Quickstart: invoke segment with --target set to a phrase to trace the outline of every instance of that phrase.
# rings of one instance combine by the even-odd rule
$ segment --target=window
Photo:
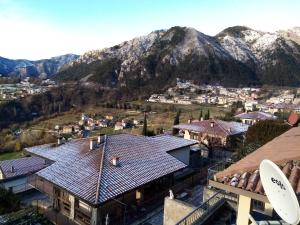
[[[91,207],[87,204],[82,201],[79,200],[79,204],[78,204],[80,209],[83,209],[89,212],[91,211]]]

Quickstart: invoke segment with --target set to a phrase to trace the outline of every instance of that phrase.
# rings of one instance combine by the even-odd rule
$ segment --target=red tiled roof
[[[198,142],[170,136],[159,136],[151,137],[137,136],[126,134],[117,135],[107,136],[104,145],[100,146],[94,150],[89,150],[89,139],[82,139],[74,140],[62,145],[55,147],[48,145],[37,146],[32,148],[28,148],[27,151],[50,159],[56,162],[50,166],[38,172],[37,174],[47,180],[63,188],[77,196],[93,204],[102,203],[121,194],[134,189],[142,185],[186,167],[186,165],[166,152],[176,149],[192,145]],[[115,156],[119,157],[120,166],[116,167],[111,164],[111,160]]]
[[[262,160],[269,159],[282,168],[283,173],[285,174],[291,183],[296,193],[300,193],[300,127],[296,127],[289,130],[283,134],[277,137],[239,161],[233,164],[223,171],[220,172],[215,175],[214,180],[225,184],[243,189],[260,194],[264,194],[264,191],[260,181],[258,168]]]
[[[16,159],[12,160],[8,160],[0,161],[0,169],[4,176],[4,179],[11,178],[19,176],[27,175],[28,174],[33,173],[47,166],[44,159],[43,159],[39,157],[26,157],[24,158]]]
[[[237,173],[223,177],[216,178],[216,181],[220,182],[224,184],[243,189],[252,192],[259,194],[265,194],[263,187],[261,183],[259,172],[259,170],[253,170],[255,171],[250,171]],[[289,180],[293,188],[296,193],[300,193],[300,161],[290,161],[282,165],[279,165],[282,169],[283,172]]]
[[[231,121],[229,122],[220,120],[210,119],[211,120],[196,121],[192,121],[192,123],[175,125],[174,128],[182,130],[188,130],[199,133],[203,133],[225,137],[238,134],[243,133],[247,131],[249,126],[245,124]],[[213,123],[213,126],[210,125]]]

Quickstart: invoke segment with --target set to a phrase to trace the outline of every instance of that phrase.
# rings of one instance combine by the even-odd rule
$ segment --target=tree
[[[290,129],[289,125],[281,121],[277,120],[263,120],[265,121],[260,121],[256,123],[250,127],[249,128],[246,134],[246,144],[253,143],[259,143],[257,144],[263,145],[268,142],[272,140],[274,138],[280,135]]]
[[[243,146],[240,146],[237,150],[233,155],[233,161],[235,161],[235,162],[241,159],[257,149],[261,146],[260,144],[256,143],[249,143]]]
[[[16,195],[14,195],[11,191],[7,191],[6,189],[0,187],[0,215],[9,213],[15,211],[19,210],[20,206],[20,202]]]
[[[208,109],[206,114],[205,115],[205,120],[209,120],[210,118],[210,110]]]
[[[151,105],[146,105],[145,110],[146,112],[150,112],[152,110]]]
[[[142,135],[147,136],[148,131],[147,133],[148,130],[147,129],[147,115],[145,111],[144,113],[144,117],[143,126]]]
[[[203,113],[202,108],[199,115],[199,120],[200,122],[203,117]]]
[[[175,125],[179,124],[180,120],[180,116],[181,112],[182,111],[178,110],[175,116],[173,125]],[[175,135],[178,134],[178,129],[174,129],[174,127],[172,132],[174,136]]]

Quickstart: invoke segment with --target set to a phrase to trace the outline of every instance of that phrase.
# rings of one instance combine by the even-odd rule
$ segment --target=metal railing
[[[212,180],[214,179],[214,175],[218,172],[225,170],[228,166],[230,166],[231,163],[225,162],[222,162],[218,163],[215,165],[209,168],[208,167],[207,182],[208,180]]]
[[[185,217],[175,224],[176,225],[192,225],[199,224],[202,220],[204,223],[205,217],[206,217],[210,215],[213,212],[220,206],[224,203],[225,203],[225,198],[224,193],[220,191],[221,192],[218,192],[210,198],[205,202],[195,209]]]

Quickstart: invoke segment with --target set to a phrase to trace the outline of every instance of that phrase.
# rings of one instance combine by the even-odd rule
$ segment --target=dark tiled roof
[[[183,124],[175,125],[174,128],[184,130],[188,130],[200,133],[204,133],[213,135],[217,135],[222,136],[224,137],[246,132],[247,131],[249,126],[245,124],[231,121],[230,122],[219,120],[212,119],[210,120],[196,121],[192,121],[192,123]],[[214,123],[213,127],[212,128],[211,123]]]
[[[254,119],[263,120],[272,119],[276,119],[277,117],[269,113],[257,111],[254,112],[242,113],[235,116],[236,118],[245,119]]]
[[[296,193],[300,193],[300,153],[299,149],[300,143],[300,127],[295,127],[282,134],[250,154],[239,161],[233,164],[223,171],[219,172],[215,175],[214,180],[228,185],[244,189],[261,194],[264,194],[264,192],[260,181],[258,168],[262,160],[267,159],[272,161],[282,168],[283,173],[285,174],[291,183]]]
[[[26,175],[32,173],[33,173],[45,167],[46,165],[45,160],[39,157],[27,157],[23,158],[11,160],[8,160],[0,161],[0,169],[4,175],[4,179],[9,178]]]
[[[195,144],[197,142],[169,136],[146,137],[126,134],[117,135],[107,136],[104,145],[94,150],[89,151],[89,139],[77,139],[56,147],[49,145],[37,146],[32,148],[28,148],[27,151],[50,159],[56,162],[50,166],[38,172],[38,175],[93,204],[101,203],[156,179],[186,167],[186,165],[166,152],[179,148]],[[112,166],[111,161],[114,156],[119,157],[119,166]]]

